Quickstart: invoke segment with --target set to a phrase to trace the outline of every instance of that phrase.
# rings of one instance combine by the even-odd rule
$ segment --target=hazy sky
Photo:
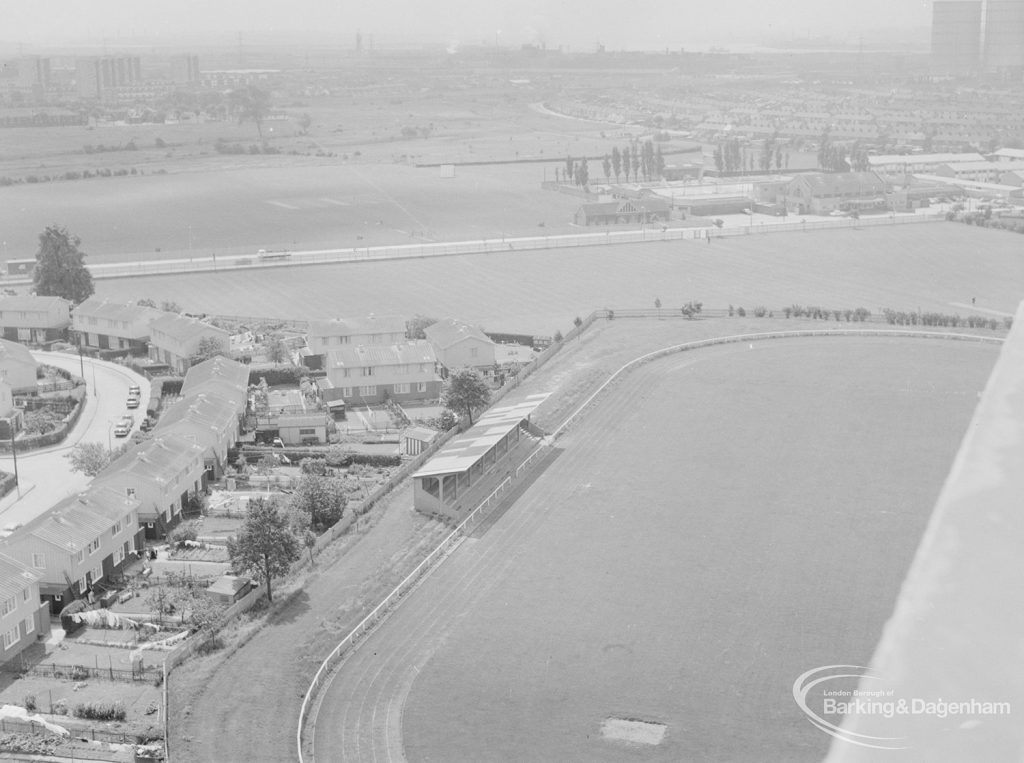
[[[343,0],[170,0],[158,4],[148,0],[0,0],[0,41],[33,44],[106,41],[114,43],[140,37],[170,40],[177,37],[216,34],[235,41],[238,33],[297,32],[312,31],[321,35],[334,34],[350,45],[357,28],[381,41],[409,35],[446,42],[518,44],[529,42],[588,47],[599,41],[610,49],[676,47],[706,41],[710,44],[727,42],[733,37],[804,36],[829,32],[835,36],[850,35],[861,30],[927,26],[930,20],[930,0],[685,0],[642,0],[636,4],[615,0]]]

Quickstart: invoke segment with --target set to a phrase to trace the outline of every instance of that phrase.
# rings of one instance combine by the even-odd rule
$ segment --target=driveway
[[[20,487],[0,500],[0,527],[27,523],[43,513],[66,497],[83,491],[92,480],[83,474],[72,472],[65,456],[79,442],[99,442],[110,448],[125,440],[113,436],[113,424],[126,413],[134,413],[137,426],[145,415],[145,402],[149,399],[150,387],[147,379],[125,367],[109,362],[80,357],[76,354],[57,352],[32,352],[38,362],[68,370],[77,376],[82,376],[83,368],[88,390],[84,409],[74,429],[63,442],[47,448],[17,454],[17,468]],[[133,411],[126,409],[127,391],[133,383],[141,387],[143,405]],[[0,456],[0,469],[14,473],[14,459],[8,454]]]

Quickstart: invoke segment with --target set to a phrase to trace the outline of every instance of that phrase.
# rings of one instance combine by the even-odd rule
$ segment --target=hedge
[[[248,384],[257,386],[264,377],[269,386],[284,385],[297,385],[301,379],[310,376],[309,368],[281,364],[272,366],[250,367]]]

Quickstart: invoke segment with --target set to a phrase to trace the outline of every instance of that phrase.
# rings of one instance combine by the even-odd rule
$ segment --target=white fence
[[[846,217],[805,222],[755,224],[733,227],[665,227],[655,224],[636,230],[611,230],[548,236],[486,239],[454,242],[423,243],[383,246],[323,249],[259,255],[255,253],[229,256],[206,256],[171,259],[146,260],[141,254],[135,262],[104,263],[88,266],[94,279],[114,278],[203,271],[212,272],[303,265],[446,256],[667,241],[698,240],[766,233],[858,228],[943,221],[945,216],[932,214],[904,214],[854,219]]]
[[[506,477],[452,532],[348,634],[323,661],[303,699],[296,737],[297,752],[300,763],[304,761],[304,734],[312,706],[325,682],[350,649],[371,633],[436,564],[443,560],[472,528],[490,512],[497,500],[512,485],[513,477]],[[519,479],[545,453],[550,442],[565,432],[593,402],[600,395],[625,373],[642,364],[669,354],[720,344],[758,341],[768,339],[817,336],[890,336],[947,339],[994,343],[1002,343],[1002,338],[946,332],[900,329],[819,329],[735,335],[691,342],[663,348],[631,360],[618,369],[594,392],[576,408],[548,439],[532,451],[516,469],[514,479]],[[313,734],[308,741],[309,760],[314,760]]]
[[[394,608],[438,563],[444,559],[473,528],[490,513],[513,482],[513,477],[507,477],[462,520],[448,536],[420,562],[412,572],[387,595],[332,651],[323,662],[314,677],[301,706],[296,740],[299,762],[304,761],[303,748],[303,734],[312,704],[331,673],[351,648],[371,633],[390,613]],[[542,444],[531,452],[516,471],[517,479],[528,465],[534,463],[546,446]],[[310,760],[314,760],[313,734],[308,742]]]

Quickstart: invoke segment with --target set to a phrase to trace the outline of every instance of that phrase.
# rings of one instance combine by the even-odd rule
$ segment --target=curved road
[[[143,401],[147,401],[150,392],[148,380],[127,368],[114,363],[88,358],[80,359],[77,354],[50,352],[33,352],[38,362],[64,369],[80,377],[84,368],[88,390],[83,411],[74,429],[62,443],[43,449],[17,453],[19,488],[0,500],[0,527],[28,522],[65,498],[84,490],[90,482],[90,478],[72,471],[65,457],[73,446],[81,442],[95,442],[114,446],[126,440],[113,435],[113,423],[126,414],[134,414],[138,426],[145,414],[145,403],[133,411],[126,408],[127,391],[131,383],[141,386]],[[13,473],[14,463],[11,454],[0,455],[0,469]]]

